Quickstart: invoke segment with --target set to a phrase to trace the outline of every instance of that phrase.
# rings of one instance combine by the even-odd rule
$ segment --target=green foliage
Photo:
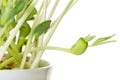
[[[96,46],[99,45],[112,42],[116,41],[114,40],[109,40],[115,35],[99,38],[96,40],[90,45],[89,45],[90,43],[89,42],[95,39],[96,36],[92,35],[89,35],[83,38],[84,37],[79,38],[75,44],[70,48],[62,48],[58,47],[48,46],[48,44],[58,25],[62,19],[65,14],[69,11],[71,7],[75,4],[76,0],[70,0],[59,16],[53,21],[52,21],[48,18],[51,18],[58,4],[59,0],[56,0],[55,4],[53,6],[50,11],[50,13],[47,13],[47,10],[49,6],[50,2],[50,0],[43,0],[42,5],[41,3],[39,11],[37,11],[36,6],[38,0],[0,0],[0,46],[2,46],[2,48],[0,48],[0,69],[4,69],[7,66],[14,62],[18,65],[14,67],[25,69],[26,68],[36,68],[38,64],[40,61],[41,57],[46,49],[57,50],[68,52],[76,55],[80,55],[84,53],[89,46]],[[2,62],[1,60],[4,56],[6,59],[6,60]],[[31,54],[31,56],[28,60],[28,54]],[[48,31],[49,30],[50,32],[46,35],[45,35]],[[44,35],[47,37],[44,40]],[[29,21],[33,23],[31,25],[29,22]],[[13,68],[12,66],[11,70]],[[15,35],[18,34],[17,36]]]
[[[84,40],[88,42],[94,39],[96,36],[92,35],[94,36],[89,35],[87,36],[83,39],[86,39]]]
[[[90,45],[93,46],[95,46],[108,43],[112,42],[116,42],[116,40],[108,40],[110,39],[114,36],[116,35],[112,35],[110,36],[99,38],[94,42]]]
[[[17,0],[15,3],[15,8],[14,6],[15,10],[15,14],[17,14],[23,10],[25,5],[25,0]],[[21,3],[22,3],[22,4],[21,5]]]
[[[27,20],[33,20],[34,19],[34,15],[38,12],[37,11],[35,7],[33,10],[27,18]]]
[[[25,37],[26,38],[30,32],[31,30],[31,29],[30,25],[26,22],[25,22],[20,29],[20,37]]]
[[[14,19],[15,12],[13,11],[15,11],[13,7],[14,6],[9,6],[4,8],[3,6],[1,9],[1,14],[0,21],[0,25],[4,25],[3,26],[12,22]]]
[[[32,35],[40,36],[42,34],[47,32],[47,31],[50,27],[50,25],[51,21],[49,20],[47,20],[37,25],[34,29]]]
[[[26,36],[27,38],[29,34],[31,30],[31,29],[30,25],[26,22],[25,22],[20,29],[19,39],[18,40],[17,47],[20,52],[22,50],[22,46],[25,45],[26,40]]]

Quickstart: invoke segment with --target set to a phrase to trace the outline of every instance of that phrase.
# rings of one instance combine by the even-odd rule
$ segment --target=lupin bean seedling
[[[52,46],[48,46],[48,44],[51,38],[58,26],[62,19],[65,15],[73,6],[77,1],[78,0],[69,0],[66,6],[58,17],[57,16],[55,20],[52,20],[53,15],[56,9],[59,2],[59,0],[55,0],[51,7],[49,8],[50,4],[51,4],[51,0],[45,0],[41,1],[37,0],[0,0],[0,69],[30,69],[40,67],[38,65],[45,50],[56,50],[63,51],[77,55],[80,55],[84,53],[88,47],[93,46],[95,46],[111,42],[113,42],[116,40],[108,40],[114,36],[115,35],[99,38],[96,40],[91,44],[88,43],[95,38],[95,36],[89,35],[85,37],[80,37],[77,41],[72,47],[68,48],[64,48]],[[40,4],[39,9],[35,8],[38,3]],[[48,9],[50,10],[49,12],[47,11]],[[45,39],[44,36],[47,36]],[[48,35],[45,34],[48,33]],[[32,26],[31,24],[32,22]]]

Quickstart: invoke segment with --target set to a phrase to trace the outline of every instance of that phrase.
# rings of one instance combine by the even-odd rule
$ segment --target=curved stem
[[[51,50],[56,50],[60,51],[69,52],[69,49],[67,48],[57,47],[51,46],[49,46],[45,48],[40,47],[34,48],[28,51],[31,52],[32,52],[40,50],[46,50],[44,49]]]
[[[52,50],[57,50],[67,52],[69,52],[69,49],[67,48],[58,47],[50,46],[49,46],[45,49]]]

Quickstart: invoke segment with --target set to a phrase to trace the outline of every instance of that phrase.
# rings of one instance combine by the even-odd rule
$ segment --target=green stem
[[[10,45],[12,49],[13,49],[16,54],[19,53],[19,52],[16,45],[14,41],[12,41]],[[9,34],[7,30],[5,32],[6,37],[8,38]]]
[[[12,49],[13,49],[16,54],[20,52],[18,50],[17,47],[13,41],[12,41],[10,45]]]
[[[1,31],[0,29],[0,39],[6,30],[8,25],[8,24],[6,24],[2,29]]]
[[[57,47],[51,46],[49,46],[45,48],[40,47],[34,48],[28,51],[31,52],[32,52],[40,50],[46,50],[44,49],[51,50],[57,50],[67,52],[69,52],[69,49],[67,48]]]
[[[34,28],[38,23],[39,25],[40,20],[41,22],[40,18],[41,20],[40,14],[41,16],[41,11],[44,4],[45,10],[43,11],[44,13],[44,19],[46,15],[46,10],[48,5],[47,0],[45,1],[43,1],[38,12],[36,17],[32,26],[32,30],[35,30],[34,29]],[[32,41],[32,33],[31,35],[32,31],[31,32],[30,35],[28,36],[30,36],[28,40],[28,44],[26,47],[23,58],[20,68],[23,68],[25,64],[25,61],[29,47],[28,46],[30,46],[30,42]],[[35,37],[35,43],[34,41],[35,45],[38,43],[38,37]],[[35,54],[34,56],[36,56]],[[34,58],[33,57],[33,59],[34,59]]]
[[[2,1],[0,0],[0,8],[1,10],[2,2]]]
[[[32,40],[32,34],[30,34],[28,40],[25,50],[25,52],[23,54],[22,63],[21,61],[20,68],[23,69],[25,64],[27,55],[30,48],[30,47]]]
[[[70,0],[68,4],[64,10],[61,14],[57,19],[56,21],[55,19],[55,23],[54,21],[52,25],[51,24],[52,28],[50,32],[49,35],[46,39],[44,43],[44,47],[45,45],[46,47],[49,42],[57,27],[64,16],[68,11],[72,4],[73,4],[74,0]]]
[[[47,8],[48,5],[47,4],[48,0],[44,0],[44,1],[43,5],[44,3],[43,7],[42,18],[41,22],[42,21],[46,20],[46,16]],[[43,45],[43,41],[44,35],[43,33],[38,39],[38,46],[42,46]]]
[[[44,0],[43,12],[42,16],[43,14],[43,20],[47,19],[46,18],[47,9],[48,5],[47,4],[48,0]]]
[[[12,56],[20,63],[21,59],[20,55],[19,57],[19,52],[17,47],[15,43],[14,42],[13,40],[10,45],[11,49],[9,47],[8,50],[9,54]],[[6,32],[5,30],[5,34],[8,38],[9,34],[7,31]]]
[[[56,0],[52,8],[48,17],[48,19],[52,19],[51,18],[53,15],[57,6],[59,2],[59,0]]]
[[[38,23],[39,25],[39,23],[41,20],[40,21],[41,17],[42,9],[44,4],[44,0],[43,0],[38,12],[33,24],[32,27],[33,29]],[[38,45],[38,36],[35,36],[34,42],[34,46],[37,47]],[[35,53],[36,53],[36,52],[35,51]],[[34,53],[34,55],[35,55],[35,54]]]
[[[33,23],[32,28],[34,28],[40,21],[41,17],[41,13],[44,1],[44,0],[43,1],[39,9],[39,11],[38,11]]]
[[[13,50],[13,49],[8,48],[8,51],[11,56],[15,58],[18,63],[20,63],[21,59],[18,53],[17,55]]]
[[[22,51],[22,47],[24,44],[26,40],[25,37],[19,37],[18,41],[17,46],[18,51],[21,52]]]
[[[42,22],[41,17],[42,15],[43,17],[42,12],[43,7],[44,3],[44,0],[43,1],[40,7],[38,12],[37,13],[36,17],[33,23],[32,28],[33,28],[38,24],[40,23],[41,20]],[[50,0],[49,0],[47,4],[47,7],[50,3]]]
[[[43,47],[46,47],[52,36],[56,29],[58,25],[62,19],[63,17],[70,8],[74,1],[75,0],[70,0],[69,2],[60,16],[53,26],[51,31],[49,35],[45,41]],[[42,51],[40,51],[39,55],[38,53],[34,61],[31,66],[31,68],[35,68],[39,62],[41,58],[41,57],[43,54],[44,50]]]
[[[38,0],[33,0],[33,1],[30,5],[26,10],[24,14],[20,20],[19,19],[18,23],[14,29],[9,37],[6,42],[3,46],[0,51],[0,59],[2,59],[2,58],[4,54],[4,53],[14,38],[22,25],[31,12],[34,8]]]
[[[34,30],[34,27],[37,25],[42,21],[42,19],[46,17],[46,9],[50,2],[50,0],[46,2],[46,1],[43,0],[36,17],[32,26],[32,28]],[[35,39],[34,39],[34,47],[37,47],[39,43],[39,39],[38,36],[35,36]],[[32,54],[31,63],[35,59],[37,51],[36,52],[33,52],[34,54]],[[40,17],[43,16],[43,18]],[[44,7],[44,10],[43,7]],[[43,10],[43,12],[42,11]],[[44,15],[43,15],[44,14]],[[43,38],[42,38],[43,39]],[[41,40],[42,41],[42,40]],[[41,42],[42,43],[42,42]]]
[[[43,55],[44,50],[43,50],[39,52],[39,55],[38,53],[32,64],[30,68],[31,69],[36,68],[41,58],[40,59],[41,55],[42,53]]]
[[[69,10],[75,5],[78,0],[74,0],[70,7],[69,6]]]
[[[9,64],[14,61],[16,60],[12,57],[8,59],[0,64],[0,69],[2,69]]]
[[[48,0],[44,0],[44,1],[43,5],[44,3],[43,8],[42,17],[41,21],[42,21],[46,20],[46,16],[48,4]],[[42,46],[41,47],[43,46],[44,34],[43,34],[39,37],[38,38],[38,46]],[[36,56],[39,54],[41,54],[41,51],[40,50],[38,51]],[[39,59],[39,61],[40,61],[40,60]],[[38,61],[38,63],[39,63],[39,62]],[[36,65],[37,65],[37,64],[36,63]]]
[[[43,1],[40,7],[36,17],[33,24],[32,28],[33,28],[42,21],[43,17],[41,20],[41,16],[43,16],[45,19],[46,15],[46,9],[49,4],[50,2],[50,0],[46,2],[46,1],[43,0]],[[34,44],[37,46],[38,46],[38,37],[35,36]],[[41,15],[42,13],[42,8],[43,10],[43,15]],[[45,9],[43,9],[43,5],[44,7]]]
[[[18,54],[10,44],[11,48],[8,48],[8,55],[9,55],[13,57],[16,59],[16,61],[20,62],[21,59],[18,52]],[[4,43],[4,41],[1,40],[1,43]],[[11,49],[12,48],[12,49]]]
[[[57,50],[67,52],[69,52],[69,49],[67,48],[57,47],[49,46],[45,49],[52,50]]]

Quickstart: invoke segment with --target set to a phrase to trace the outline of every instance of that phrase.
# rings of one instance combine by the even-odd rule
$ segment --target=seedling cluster
[[[106,43],[113,42],[116,40],[108,40],[114,36],[115,35],[99,38],[95,40],[94,40],[95,36],[87,35],[89,36],[84,37],[80,37],[77,41],[72,47],[68,48],[64,48],[52,46],[48,46],[48,44],[51,38],[59,24],[64,16],[73,6],[77,1],[78,0],[69,0],[69,1],[66,5],[66,6],[58,17],[57,16],[55,20],[52,20],[52,17],[55,11],[60,0],[55,0],[55,1],[49,13],[47,11],[51,2],[51,0],[44,0],[40,3],[39,3],[39,0],[0,0],[0,69],[30,69],[40,67],[39,64],[41,60],[41,58],[45,50],[58,50],[63,51],[77,55],[80,55],[84,53],[87,48],[91,46],[95,46]],[[36,4],[41,4],[38,11],[36,8]],[[91,44],[88,43],[92,40],[93,40],[95,41]],[[44,36],[47,36],[45,39]],[[31,21],[32,25],[30,23]],[[48,35],[45,34],[48,33]]]

